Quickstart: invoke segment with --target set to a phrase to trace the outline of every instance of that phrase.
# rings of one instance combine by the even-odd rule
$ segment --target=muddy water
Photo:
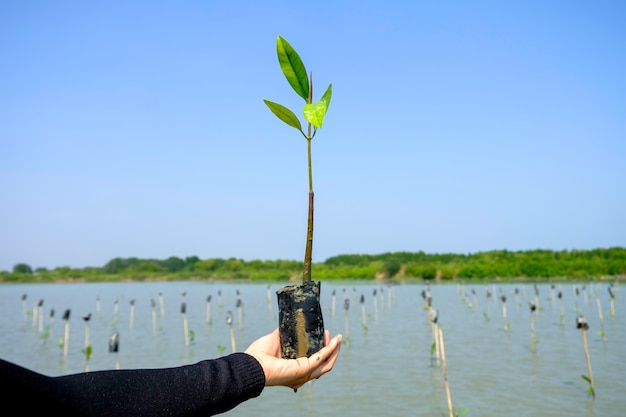
[[[468,409],[468,416],[621,416],[626,392],[626,306],[617,286],[615,315],[611,315],[607,282],[570,284],[538,285],[538,311],[533,317],[534,339],[531,333],[529,301],[536,301],[533,284],[431,285],[432,304],[444,333],[448,375],[454,409]],[[83,371],[85,366],[84,349],[86,326],[94,353],[87,364],[92,371],[113,368],[117,359],[123,368],[178,366],[231,352],[231,331],[225,320],[230,310],[236,350],[243,350],[252,341],[277,327],[276,291],[281,285],[213,282],[172,282],[168,283],[27,284],[0,286],[0,356],[51,376]],[[344,346],[333,372],[301,388],[297,393],[282,387],[268,388],[258,397],[225,414],[235,416],[448,416],[443,372],[431,352],[433,339],[422,296],[423,284],[386,285],[367,283],[322,283],[321,298],[325,324],[332,334],[344,333]],[[587,374],[581,331],[575,328],[575,318],[580,313],[589,321],[588,344],[596,390],[595,401],[587,393],[588,383],[580,377]],[[65,360],[57,339],[64,336],[66,323],[62,318],[64,310],[70,309],[68,355]],[[114,331],[120,332],[119,354],[108,353],[108,341]],[[185,302],[187,327],[194,334],[186,347],[181,303]],[[601,301],[606,339],[597,333],[602,329],[596,299]],[[41,318],[32,314],[39,300],[43,300]],[[506,296],[506,323],[503,316],[501,293]],[[563,297],[563,321],[557,292],[561,289]],[[23,311],[22,294],[26,294],[26,316]],[[238,298],[243,302],[241,310],[236,307]],[[82,316],[93,314],[87,323]]]

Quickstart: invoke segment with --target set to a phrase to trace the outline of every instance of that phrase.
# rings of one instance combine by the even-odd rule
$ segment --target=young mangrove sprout
[[[233,327],[233,320],[232,313],[229,309],[229,311],[227,311],[226,319],[226,323],[229,327],[229,331],[230,335],[232,352],[236,352],[236,348],[234,332]]]
[[[21,297],[22,303],[23,317],[24,321],[26,321],[28,317],[27,297],[27,295],[25,292]]]
[[[54,336],[53,332],[54,328],[54,321],[55,309],[53,308],[50,309],[49,318],[49,325],[48,323],[49,332],[48,337],[53,338]]]
[[[134,325],[134,313],[135,303],[135,299],[131,299],[130,302],[130,309],[129,326],[131,330],[133,329]]]
[[[43,310],[43,306],[44,300],[40,299],[37,305],[38,305],[38,329],[40,336],[43,332],[43,315],[44,317]]]
[[[119,354],[118,356],[119,348],[119,334],[118,332],[114,332],[111,336],[109,340],[109,352],[115,354],[115,369],[120,369]]]
[[[503,318],[504,324],[504,330],[507,331],[509,327],[509,325],[507,322],[507,317],[506,300],[506,296],[503,294],[501,294],[500,299],[501,299],[502,311]]]
[[[438,311],[433,308],[429,308],[428,313],[428,318],[431,329],[431,332],[433,336],[433,343],[430,350],[431,360],[431,367],[433,362],[433,356],[435,360],[436,366],[440,366],[440,355],[441,349],[439,336],[438,319]]]
[[[206,323],[210,325],[212,323],[211,318],[211,302],[212,296],[209,294],[206,298],[206,306],[205,319]]]
[[[607,287],[610,298],[610,314],[613,318],[615,314],[615,295],[613,291],[612,286],[614,284],[611,284],[608,288]]]
[[[188,323],[186,313],[186,303],[183,301],[181,304],[181,313],[183,322],[184,342],[186,347],[189,346],[189,336]]]
[[[579,315],[576,320],[576,325],[577,329],[581,329],[583,342],[583,347],[588,371],[588,375],[581,375],[582,378],[589,383],[589,388],[588,393],[595,399],[595,389],[589,353],[587,343],[586,331],[590,328],[585,318],[581,315]]]
[[[597,305],[598,313],[601,325],[601,332],[599,332],[599,334],[603,339],[605,342],[607,339],[607,335],[606,337],[605,329],[601,304],[600,298],[597,298]]]
[[[373,289],[372,300],[373,298],[373,300],[374,320],[377,321],[378,316],[377,297],[377,289]]]
[[[154,299],[155,298],[151,298],[151,311],[152,327],[152,331],[153,337],[155,337],[157,328],[156,325],[156,303]]]
[[[530,313],[530,317],[531,339],[531,349],[532,353],[536,353],[536,342],[534,328],[534,315],[536,314],[537,308],[536,304],[533,302],[529,302]]]
[[[281,69],[291,86],[298,95],[306,101],[302,111],[304,117],[308,123],[306,133],[302,128],[299,118],[290,110],[284,106],[268,100],[263,100],[269,108],[281,121],[298,130],[307,141],[307,149],[309,196],[308,222],[302,282],[304,284],[312,280],[311,273],[311,261],[312,257],[314,197],[312,172],[311,143],[318,129],[322,127],[324,119],[332,97],[332,84],[330,84],[320,101],[313,103],[313,84],[312,73],[310,79],[300,57],[293,47],[284,39],[280,35],[277,39],[277,53]]]
[[[161,317],[165,316],[164,315],[164,301],[162,292],[159,292],[158,295],[159,300],[160,312]]]
[[[444,343],[443,332],[439,325],[436,325],[436,333],[440,348],[441,352],[442,370],[443,374],[447,400],[448,408],[450,417],[455,417],[448,377],[446,361],[445,352],[445,347]]]
[[[239,297],[236,302],[236,306],[238,313],[238,327],[240,332],[242,330],[243,322],[243,310],[242,312],[243,305],[242,301]]]
[[[345,333],[345,343],[347,349],[349,346],[349,321],[348,317],[349,317],[348,313],[350,305],[350,299],[346,297],[345,299],[344,297],[344,322],[345,330],[344,335]]]
[[[332,97],[332,84],[330,84],[318,103],[313,101],[313,80],[312,73],[309,75],[298,53],[284,38],[278,36],[276,43],[276,50],[280,67],[285,77],[292,88],[305,102],[301,113],[307,122],[306,132],[303,128],[298,116],[285,106],[268,100],[263,101],[274,115],[289,126],[299,131],[306,141],[307,147],[308,189],[308,205],[307,228],[302,279],[302,285],[288,286],[277,291],[279,307],[279,329],[281,336],[281,349],[283,357],[292,358],[311,355],[322,347],[324,343],[323,337],[324,329],[322,313],[319,305],[320,283],[314,282],[311,275],[314,221],[314,194],[312,170],[311,143],[317,132],[321,128]],[[305,331],[297,330],[302,328],[303,323]]]
[[[113,324],[116,325],[118,321],[119,305],[119,301],[117,297],[114,300],[114,307],[113,320]]]
[[[560,304],[560,324],[563,325],[564,323],[564,310],[563,297],[562,290],[559,290],[557,294]]]
[[[362,322],[362,327],[366,332],[368,328],[366,322],[365,303],[365,298],[363,294],[360,297],[361,310]]]
[[[85,324],[85,332],[84,349],[81,349],[85,356],[85,362],[84,371],[87,372],[89,371],[89,360],[92,354],[92,346],[90,345],[89,322],[91,318],[91,312],[83,317]]]
[[[63,354],[64,360],[66,360],[68,355],[69,344],[70,324],[69,326],[70,312],[71,314],[70,309],[66,309],[63,316],[63,320],[65,321],[65,327],[63,343],[63,347],[64,351]]]

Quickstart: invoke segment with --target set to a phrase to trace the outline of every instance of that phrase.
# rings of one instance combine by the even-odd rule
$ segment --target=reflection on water
[[[447,366],[453,404],[456,410],[467,408],[469,416],[617,416],[622,414],[626,371],[626,322],[618,287],[614,287],[616,312],[611,316],[608,283],[538,285],[535,290],[532,284],[431,284],[432,305],[438,312],[438,322],[444,331]],[[113,369],[117,359],[124,369],[177,366],[231,353],[231,333],[225,317],[231,312],[233,335],[237,350],[244,350],[250,342],[278,327],[275,292],[281,285],[222,282],[161,282],[149,283],[49,284],[8,284],[0,286],[1,357],[51,376],[84,371],[85,363],[84,348],[86,327],[93,350],[89,370]],[[295,394],[289,388],[267,388],[260,396],[225,414],[233,416],[364,416],[448,416],[443,373],[431,352],[433,338],[422,295],[426,284],[405,284],[390,286],[381,283],[335,282],[321,284],[325,326],[334,334],[343,332],[345,344],[333,372],[306,385]],[[575,328],[576,315],[583,314],[591,327],[587,334],[597,399],[593,400],[587,393],[588,384],[580,377],[587,372],[580,331]],[[109,339],[114,332],[119,332],[119,354],[108,352]],[[64,337],[66,322],[69,328],[68,356],[65,360],[59,339]],[[596,300],[601,302],[606,340],[600,333],[602,328]],[[540,305],[532,320],[529,305],[531,301]],[[503,315],[501,295],[505,295],[506,322]],[[70,320],[63,321],[63,312],[70,309]],[[82,318],[91,312],[92,316],[88,323]],[[185,315],[180,311],[185,302]]]

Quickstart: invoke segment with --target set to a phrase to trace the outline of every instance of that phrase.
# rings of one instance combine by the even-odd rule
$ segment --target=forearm
[[[75,407],[80,414],[95,416],[134,415],[135,416],[157,416],[161,415],[174,416],[212,415],[224,412],[249,399],[260,395],[265,383],[265,376],[259,362],[251,356],[244,353],[235,353],[219,359],[203,361],[190,365],[175,368],[108,371],[91,372],[51,378],[46,377],[42,378],[34,377],[37,386],[32,393],[48,400],[58,400],[61,406]]]

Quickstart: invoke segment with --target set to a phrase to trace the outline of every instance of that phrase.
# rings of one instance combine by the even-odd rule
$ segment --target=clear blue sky
[[[303,260],[308,196],[306,140],[265,108],[263,98],[278,102],[300,113],[302,102],[282,76],[274,47],[278,34],[290,41],[315,79],[315,100],[333,83],[333,97],[326,119],[312,143],[315,208],[314,263],[338,254],[406,251],[469,253],[491,250],[572,250],[626,245],[626,1],[425,2],[271,1],[105,1],[4,1],[0,10],[0,271],[22,262],[38,268],[101,266],[114,257],[166,258],[181,257]]]

